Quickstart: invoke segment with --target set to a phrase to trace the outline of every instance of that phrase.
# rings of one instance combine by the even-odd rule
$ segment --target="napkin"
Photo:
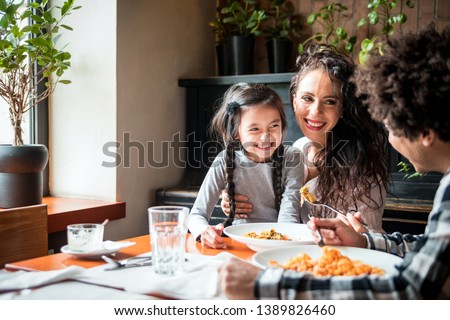
[[[83,273],[85,269],[83,267],[75,266],[71,266],[62,270],[44,271],[35,271],[31,272],[25,271],[21,271],[6,273],[2,273],[0,277],[0,293],[4,292],[21,290],[26,289],[33,288],[50,284],[73,278],[75,278]]]
[[[144,294],[158,294],[169,297],[179,299],[192,299],[197,300],[202,299],[223,298],[219,292],[218,273],[218,267],[226,260],[233,255],[227,252],[223,252],[202,262],[195,262],[186,266],[184,273],[173,277],[158,277],[147,283],[142,282],[126,285],[125,290],[132,292]]]
[[[178,299],[220,299],[225,297],[218,291],[218,267],[233,254],[223,252],[215,256],[207,256],[195,254],[185,254],[189,261],[185,263],[185,271],[181,274],[171,277],[158,275],[153,272],[153,267],[149,266],[111,271],[105,271],[110,265],[96,267],[87,270],[76,279],[79,281],[122,289],[129,292],[141,294],[150,294]]]
[[[26,289],[18,291],[13,291],[5,293],[0,293],[0,300],[153,300],[157,298],[151,296],[138,294],[91,284],[88,284],[77,281],[62,281],[64,282],[55,283],[33,289]]]
[[[131,246],[137,244],[134,242],[126,241],[122,241],[118,242],[107,240],[102,243],[102,249],[109,250],[117,250]]]

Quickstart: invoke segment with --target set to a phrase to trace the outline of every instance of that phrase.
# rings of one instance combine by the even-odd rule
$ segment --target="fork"
[[[308,199],[305,198],[305,201],[314,206],[323,207],[324,207],[338,214],[339,216],[339,214],[343,215],[343,213],[341,213],[341,212],[337,210],[332,207],[328,206],[328,205],[316,202],[312,202]]]
[[[345,219],[347,219],[346,215],[332,207],[328,205],[316,202],[311,202],[309,199],[305,198],[304,197],[305,202],[307,202],[312,205],[314,206],[323,207],[328,209],[338,214],[338,215],[342,215]],[[361,221],[358,222],[363,226],[363,227],[367,229],[368,225]]]
[[[110,257],[103,255],[102,254],[102,258],[105,262],[116,265],[112,268],[104,269],[107,270],[118,270],[116,269],[135,267],[142,266],[151,265],[152,261],[151,262],[152,257],[150,256],[137,257],[133,257],[123,260],[120,261]],[[129,263],[129,260],[141,260],[138,262]],[[146,261],[149,260],[151,261]]]

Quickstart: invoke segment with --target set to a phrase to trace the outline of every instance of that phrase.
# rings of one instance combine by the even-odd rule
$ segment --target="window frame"
[[[49,101],[48,97],[42,101],[37,104],[34,108],[30,109],[30,144],[40,144],[45,145],[50,153],[49,142]],[[49,161],[43,173],[43,196],[50,196],[49,179]],[[45,84],[46,81],[42,81],[39,85],[38,83],[37,91],[38,95],[46,89]],[[40,70],[40,65],[39,67],[36,61],[34,66],[36,73]],[[42,0],[35,0],[37,2],[41,4]],[[27,0],[28,4],[31,0]]]

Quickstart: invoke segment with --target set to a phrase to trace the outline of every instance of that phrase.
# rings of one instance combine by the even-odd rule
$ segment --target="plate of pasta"
[[[258,251],[273,248],[305,244],[314,244],[313,238],[310,231],[305,224],[287,223],[247,223],[230,226],[224,229],[224,233],[233,240],[246,244],[251,250]]]
[[[340,247],[326,246],[322,248],[316,245],[301,245],[282,248],[271,249],[256,253],[252,258],[254,263],[262,268],[273,267],[277,267],[302,272],[309,272],[319,277],[330,276],[347,276],[370,275],[382,276],[387,275],[397,274],[397,270],[396,266],[401,264],[402,258],[391,254],[379,251],[367,249],[350,247]]]

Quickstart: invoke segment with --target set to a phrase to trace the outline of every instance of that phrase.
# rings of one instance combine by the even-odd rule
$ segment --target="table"
[[[16,270],[39,271],[46,271],[63,269],[73,265],[89,268],[105,264],[104,260],[95,259],[97,260],[79,259],[74,257],[69,254],[59,253],[32,259],[6,264],[5,269],[12,271]],[[189,233],[186,242],[186,248],[187,252],[191,253],[214,256],[224,251],[228,252],[242,259],[249,260],[255,252],[251,250],[244,244],[235,241],[229,238],[223,238],[227,245],[227,249],[217,249],[203,248],[200,243],[196,241]],[[128,241],[136,242],[136,245],[122,249],[115,254],[115,258],[121,260],[151,251],[150,240],[149,234],[123,240]]]

